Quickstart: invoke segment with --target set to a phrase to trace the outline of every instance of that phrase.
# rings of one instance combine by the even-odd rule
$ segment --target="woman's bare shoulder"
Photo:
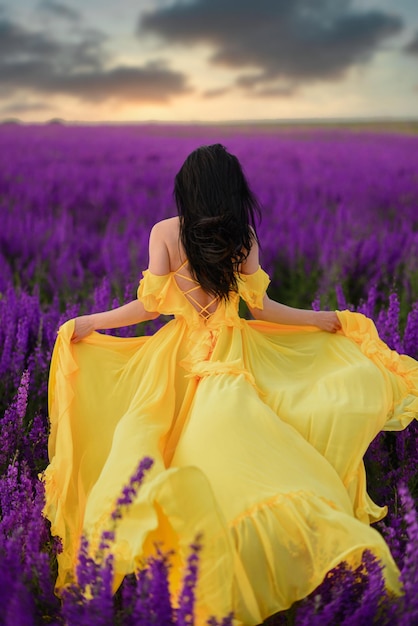
[[[254,240],[249,254],[245,261],[241,264],[240,273],[245,274],[252,274],[258,269],[259,265],[259,248],[257,242]]]
[[[180,265],[183,261],[183,255],[179,252],[182,248],[179,244],[179,217],[173,217],[162,220],[154,225],[151,231],[150,242],[153,248],[160,247],[164,247],[166,251],[167,260],[164,264],[170,267],[166,271],[172,271]],[[159,266],[158,271],[162,273],[162,268]]]
[[[167,218],[155,223],[152,229],[160,232],[168,232],[168,233],[178,230],[179,224],[179,220],[178,216],[174,216],[176,217]]]
[[[163,241],[170,250],[173,245],[177,246],[179,237],[179,217],[172,217],[160,221],[156,223],[153,227],[151,231],[151,236],[159,239]]]

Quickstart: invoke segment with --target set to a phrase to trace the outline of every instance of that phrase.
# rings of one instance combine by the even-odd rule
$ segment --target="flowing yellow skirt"
[[[45,515],[51,520],[52,532],[62,538],[63,551],[59,558],[58,589],[72,580],[80,537],[83,532],[95,546],[107,527],[116,500],[143,456],[153,457],[154,463],[135,500],[118,525],[115,544],[115,586],[153,551],[156,540],[176,552],[171,581],[173,595],[179,591],[181,570],[196,535],[201,533],[203,545],[197,594],[198,624],[212,614],[219,618],[234,610],[236,624],[254,625],[312,592],[329,570],[344,560],[356,566],[366,548],[381,558],[388,587],[398,591],[398,570],[383,539],[369,524],[386,513],[368,498],[362,457],[380,429],[403,429],[418,413],[418,367],[414,359],[396,354],[380,341],[372,322],[360,314],[341,312],[342,331],[334,335],[309,327],[293,327],[254,321],[218,326],[211,356],[186,367],[191,328],[183,317],[176,318],[151,337],[124,339],[94,333],[78,344],[72,344],[73,320],[61,326],[52,359],[50,377],[50,464],[45,473],[46,497]],[[207,343],[214,333],[203,326],[193,330],[195,347]]]

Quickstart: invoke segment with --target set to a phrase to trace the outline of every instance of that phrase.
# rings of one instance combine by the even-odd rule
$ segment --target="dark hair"
[[[240,265],[247,257],[254,241],[258,241],[255,218],[260,216],[260,207],[248,184],[238,159],[219,144],[199,147],[188,156],[175,178],[174,194],[180,221],[180,238],[190,265],[191,274],[199,283],[204,290],[227,301],[230,291],[238,291],[237,274]]]

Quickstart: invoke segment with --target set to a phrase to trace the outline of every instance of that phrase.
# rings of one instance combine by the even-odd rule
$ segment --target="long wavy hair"
[[[174,195],[180,222],[180,239],[189,262],[191,275],[198,281],[203,290],[224,300],[228,299],[231,291],[238,291],[237,273],[240,265],[247,257],[254,241],[258,241],[255,219],[260,217],[260,206],[247,181],[237,157],[231,154],[220,144],[199,147],[189,155],[175,178]]]

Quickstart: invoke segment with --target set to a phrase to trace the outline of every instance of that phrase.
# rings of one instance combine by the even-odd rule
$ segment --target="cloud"
[[[218,87],[220,88],[215,88],[209,89],[203,92],[202,96],[206,98],[215,98],[226,94],[230,92],[230,88],[228,87]]]
[[[4,63],[13,58],[20,58],[24,56],[44,57],[54,55],[60,51],[60,46],[46,35],[40,33],[28,31],[20,26],[4,18],[0,18],[0,62]]]
[[[7,114],[18,115],[24,113],[29,113],[41,111],[46,111],[51,109],[50,105],[46,102],[30,102],[26,103],[18,101],[20,102],[13,102],[0,108],[0,113]]]
[[[404,47],[404,51],[409,54],[416,55],[418,55],[418,32],[416,32],[412,40]]]
[[[400,32],[404,26],[400,17],[377,10],[360,10],[352,8],[350,0],[240,0],[238,8],[236,0],[196,0],[187,2],[178,1],[165,7],[149,10],[138,19],[137,34],[150,33],[156,34],[166,42],[186,45],[209,44],[213,50],[210,62],[246,72],[237,76],[237,84],[253,91],[259,87],[266,92],[282,88],[288,94],[307,82],[341,79],[351,67],[367,63],[371,59],[385,39]]]
[[[79,12],[73,8],[61,3],[57,2],[53,0],[43,0],[38,4],[41,11],[51,15],[53,17],[67,21],[71,23],[77,23],[81,22],[81,16]]]
[[[295,94],[296,88],[295,86],[282,87],[278,85],[268,86],[262,87],[252,91],[252,95],[255,97],[272,98],[278,98],[276,97],[287,98],[292,96]]]
[[[162,61],[155,61],[140,65],[132,66],[112,64],[112,59],[106,51],[105,44],[107,37],[100,31],[82,28],[78,29],[77,39],[58,40],[42,30],[36,32],[0,16],[0,83],[2,96],[12,96],[27,91],[40,94],[62,94],[72,96],[84,101],[97,102],[107,100],[138,103],[167,102],[171,96],[188,92],[187,78],[183,73],[170,70]],[[61,10],[66,7],[49,2]]]

